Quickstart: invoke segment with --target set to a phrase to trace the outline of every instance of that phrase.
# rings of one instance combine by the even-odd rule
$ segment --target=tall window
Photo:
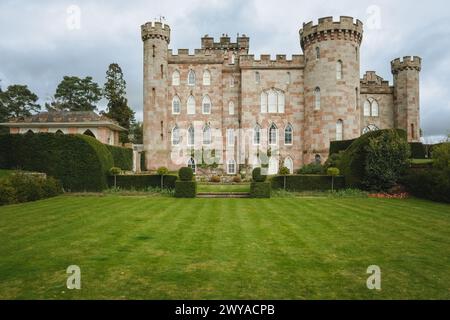
[[[285,145],[292,145],[293,143],[293,129],[291,124],[287,124],[289,125],[285,128],[285,136],[284,134]]]
[[[235,64],[236,60],[236,53],[232,53],[231,58],[231,64]]]
[[[227,174],[236,174],[236,161],[234,160],[228,160],[227,165]]]
[[[195,99],[192,95],[188,97],[187,104],[187,114],[192,115],[196,113]]]
[[[229,115],[234,115],[235,113],[235,106],[233,101],[230,101],[229,104],[228,109],[229,107]]]
[[[378,117],[379,115],[379,106],[377,101],[375,100],[373,100],[371,104],[371,113],[373,117]]]
[[[211,74],[209,70],[204,70],[203,77],[203,85],[206,86],[210,86],[211,82]]]
[[[211,129],[209,125],[206,125],[203,130],[203,144],[206,145],[210,145],[212,141]]]
[[[369,99],[365,101],[364,106],[364,116],[370,117],[368,116],[377,117],[379,116],[379,106],[378,102],[374,99],[373,98],[369,98]]]
[[[276,145],[277,143],[277,128],[275,124],[273,122],[269,129],[269,145]]]
[[[343,121],[340,119],[339,119],[336,124],[336,140],[338,141],[342,141],[343,139]]]
[[[196,81],[196,79],[195,72],[192,70],[190,70],[188,74],[188,85],[190,86],[194,86]]]
[[[316,58],[317,60],[320,59],[320,48],[318,47],[316,47],[315,51],[316,49]]]
[[[227,129],[227,145],[230,146],[234,146],[234,139],[235,141],[234,133],[234,129]]]
[[[231,76],[230,79],[230,86],[231,88],[235,86],[235,80],[234,76]]]
[[[315,101],[314,105],[314,109],[317,110],[319,110],[321,106],[321,92],[319,87],[317,87],[314,92]]]
[[[181,140],[180,137],[180,131],[178,126],[176,125],[172,130],[172,145],[179,145]]]
[[[275,89],[271,89],[267,91],[263,91],[261,94],[261,113],[284,113],[285,111],[285,97],[284,93],[280,90]]]
[[[172,86],[179,86],[180,84],[180,74],[178,70],[175,70],[172,75]]]
[[[256,125],[254,129],[253,140],[253,144],[256,145],[260,145],[261,137],[261,127],[258,125]]]
[[[190,126],[188,130],[188,145],[190,146],[194,146],[195,142],[195,131],[193,127],[194,126]]]
[[[284,160],[284,167],[288,168],[289,169],[289,173],[292,174],[293,174],[293,161],[290,157],[286,157]]]
[[[267,113],[267,103],[268,97],[266,92],[262,92],[261,95],[261,103],[260,101],[261,107],[261,113]]]
[[[180,114],[181,110],[181,102],[179,97],[175,95],[172,101],[172,113],[175,114]]]
[[[336,65],[336,79],[338,80],[342,80],[343,78],[343,64],[341,60],[339,60]]]
[[[287,72],[286,77],[286,84],[291,84],[292,79],[291,78],[291,73],[289,72]]]
[[[255,72],[255,80],[256,84],[260,84],[261,80],[261,77],[259,72]]]
[[[366,100],[364,103],[364,116],[370,116],[371,114],[371,106],[370,101]]]
[[[196,166],[195,159],[191,157],[188,162],[188,167],[191,168],[195,175],[196,171]]]
[[[206,94],[203,98],[202,105],[202,110],[203,114],[210,114],[211,112],[211,100],[209,96],[207,95]]]

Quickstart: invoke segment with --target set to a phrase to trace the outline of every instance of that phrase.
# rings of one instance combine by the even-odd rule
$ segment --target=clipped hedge
[[[178,198],[195,198],[197,194],[197,183],[194,181],[181,181],[179,180],[175,182],[175,197]]]
[[[406,188],[408,192],[417,197],[435,201],[450,203],[450,169],[442,170],[435,169],[417,170],[410,170],[406,176],[400,181]]]
[[[271,196],[271,183],[267,181],[268,182],[252,182],[250,188],[250,197],[253,198],[270,198]]]
[[[112,155],[114,163],[114,167],[118,167],[125,171],[132,171],[133,169],[133,150],[129,148],[127,148],[116,146],[106,145],[107,149],[109,150]]]
[[[117,175],[116,178],[117,187],[121,189],[128,190],[144,190],[150,187],[157,188],[161,187],[161,175]],[[175,189],[175,181],[177,180],[177,176],[171,175],[165,175],[163,181],[163,187],[167,189]],[[114,177],[110,176],[108,180],[110,187],[114,187]]]
[[[286,177],[286,190],[295,192],[310,191],[322,191],[331,190],[332,180],[332,176],[322,175],[290,175]],[[277,176],[272,178],[272,189],[284,189],[284,176]],[[345,189],[345,180],[343,176],[335,176],[334,179],[334,190]]]
[[[5,169],[19,169],[30,171],[42,172],[59,180],[66,191],[102,191],[108,187],[108,183],[107,178],[109,169],[114,166],[113,158],[107,147],[94,138],[84,135],[62,135],[46,133],[40,133],[38,134],[14,135],[4,135],[0,136],[0,166]]]
[[[354,139],[350,139],[352,140],[331,141],[330,144],[330,148],[329,153],[330,157],[332,154],[337,154],[342,151],[344,151],[349,148],[351,144],[356,140]]]
[[[254,168],[252,172],[252,178],[254,182],[265,182],[265,181],[267,177],[266,175],[262,175],[261,173],[262,169],[258,167],[259,168]]]
[[[426,149],[424,145],[422,143],[418,142],[411,142],[410,144],[409,142],[411,153],[411,158],[414,159],[425,159],[426,157]]]
[[[379,137],[388,131],[394,131],[402,138],[406,140],[407,139],[407,135],[405,131],[400,129],[387,129],[385,130],[380,130],[368,132],[355,140],[343,154],[338,166],[343,176],[345,176],[345,180],[347,187],[356,188],[360,188],[365,174],[365,169],[367,152],[366,147],[368,145],[371,138]]]

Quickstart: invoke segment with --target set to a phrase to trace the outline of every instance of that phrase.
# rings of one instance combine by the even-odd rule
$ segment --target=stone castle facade
[[[290,61],[283,55],[277,55],[275,61],[268,55],[261,55],[259,60],[249,53],[249,37],[239,34],[235,43],[225,34],[216,42],[206,34],[201,40],[201,48],[191,55],[187,49],[179,49],[176,55],[168,47],[170,40],[170,27],[159,22],[147,23],[141,27],[144,50],[144,148],[147,168],[153,170],[161,166],[174,170],[188,165],[197,170],[203,162],[210,165],[215,163],[228,174],[237,174],[240,169],[268,164],[269,174],[277,173],[279,166],[287,166],[292,171],[314,161],[323,161],[327,158],[330,141],[356,138],[366,131],[389,128],[400,128],[406,130],[410,141],[420,140],[419,99],[419,75],[421,68],[421,58],[409,56],[393,60],[391,66],[394,79],[393,86],[370,70],[360,80],[360,48],[363,37],[363,23],[346,16],[336,22],[330,17],[320,18],[317,26],[311,22],[304,24],[299,33],[303,55],[293,55]]]

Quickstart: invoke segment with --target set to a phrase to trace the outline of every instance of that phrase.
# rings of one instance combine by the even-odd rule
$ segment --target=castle
[[[407,130],[409,141],[418,141],[420,137],[419,102],[419,75],[421,68],[421,58],[408,56],[390,62],[394,80],[393,87],[371,70],[360,79],[360,48],[363,38],[363,23],[348,16],[337,21],[331,17],[320,18],[317,25],[311,22],[304,24],[299,33],[303,55],[293,55],[290,61],[283,55],[276,55],[275,61],[268,55],[261,55],[260,60],[249,54],[249,37],[239,34],[235,43],[225,34],[216,42],[206,34],[201,40],[201,46],[192,56],[187,49],[179,49],[176,55],[168,47],[170,40],[170,27],[159,22],[147,23],[141,27],[144,51],[144,147],[147,168],[153,170],[164,165],[173,171],[183,166],[189,166],[196,170],[202,165],[217,165],[226,174],[233,175],[243,168],[251,168],[265,163],[269,174],[275,174],[281,165],[293,170],[312,162],[322,162],[327,158],[330,141],[353,139],[370,130],[397,128]]]

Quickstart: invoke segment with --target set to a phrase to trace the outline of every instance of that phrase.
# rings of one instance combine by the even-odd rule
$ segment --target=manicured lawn
[[[411,162],[413,164],[432,164],[434,162],[433,159],[412,159]]]
[[[249,199],[186,199],[110,196],[101,197],[86,197],[64,196],[37,202],[0,208],[0,299],[73,299],[77,298],[154,299],[382,299],[450,299],[450,206],[419,200],[397,200],[354,198],[333,199],[329,198],[279,198],[263,200]],[[382,268],[382,291],[371,291],[366,288],[367,267],[375,264]],[[66,289],[66,268],[70,265],[81,266],[82,288],[79,292]]]
[[[249,192],[250,190],[250,184],[198,184],[198,192],[216,192],[220,193],[227,192]]]
[[[7,177],[13,173],[13,171],[11,170],[0,169],[0,179],[6,178]]]

